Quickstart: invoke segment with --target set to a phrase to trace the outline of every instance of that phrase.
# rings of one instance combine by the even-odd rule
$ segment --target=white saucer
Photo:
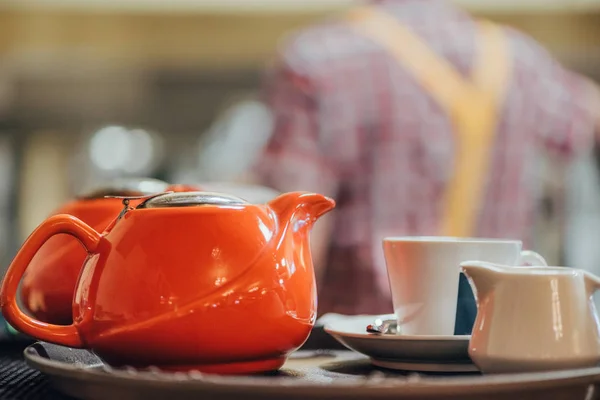
[[[340,316],[327,322],[324,329],[337,340],[347,348],[370,357],[372,363],[380,367],[400,370],[430,372],[467,372],[478,371],[468,356],[469,335],[429,336],[416,336],[387,334],[382,335],[367,333],[365,328],[377,319],[385,320],[394,319],[394,315],[362,316]]]

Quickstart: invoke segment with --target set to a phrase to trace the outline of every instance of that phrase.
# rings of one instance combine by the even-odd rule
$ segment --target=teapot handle
[[[46,220],[30,235],[21,248],[10,265],[4,278],[0,292],[0,305],[2,313],[6,320],[18,330],[37,339],[70,347],[82,347],[83,343],[78,330],[74,324],[64,326],[45,323],[29,316],[20,309],[17,302],[17,290],[22,277],[32,259],[45,242],[55,235],[60,234],[68,234],[79,240],[89,253],[95,252],[101,240],[101,235],[82,221],[70,215],[63,214],[50,217]]]
[[[548,266],[547,261],[538,253],[534,251],[528,250],[521,251],[520,262],[522,266],[528,265],[533,266]]]

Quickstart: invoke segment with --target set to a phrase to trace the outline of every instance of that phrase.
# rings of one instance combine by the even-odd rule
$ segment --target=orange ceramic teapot
[[[87,253],[72,236],[59,235],[51,238],[42,246],[31,262],[23,280],[21,291],[21,299],[26,309],[39,320],[57,324],[68,324],[72,322],[72,299],[77,279]],[[105,196],[138,196],[151,195],[168,191],[183,191],[200,190],[194,186],[172,185],[159,180],[144,178],[135,179],[119,179],[87,191],[58,209],[51,215],[70,214],[80,219],[97,231],[102,232],[117,216],[122,209],[122,201],[118,198],[109,198]]]
[[[277,369],[283,364],[288,354],[301,346],[308,337],[316,317],[316,288],[309,244],[309,232],[316,219],[334,207],[334,201],[319,194],[296,192],[283,194],[264,205],[252,205],[237,197],[207,192],[164,193],[145,200],[134,208],[126,207],[103,235],[70,214],[53,216],[41,224],[25,242],[7,271],[0,293],[2,312],[9,323],[19,330],[40,340],[72,347],[89,348],[111,365],[154,366],[171,370],[197,369],[204,372],[227,373],[247,373]],[[59,233],[66,233],[78,239],[89,254],[80,274],[73,300],[73,324],[66,326],[46,324],[23,313],[16,302],[16,293],[19,282],[29,263],[46,240]]]

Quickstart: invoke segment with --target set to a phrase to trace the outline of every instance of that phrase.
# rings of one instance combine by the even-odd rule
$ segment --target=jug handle
[[[45,323],[29,316],[20,309],[17,302],[17,290],[22,277],[32,259],[45,242],[55,235],[60,234],[68,234],[79,240],[89,253],[95,252],[101,239],[101,235],[82,221],[70,215],[63,214],[50,217],[41,224],[27,239],[15,257],[8,269],[0,290],[0,305],[4,318],[18,330],[37,339],[70,347],[82,347],[83,343],[77,327],[73,324],[65,326]]]

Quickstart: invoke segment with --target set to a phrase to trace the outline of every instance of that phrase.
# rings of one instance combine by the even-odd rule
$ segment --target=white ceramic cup
[[[398,322],[398,333],[404,335],[454,335],[459,291],[460,267],[461,261],[478,260],[507,265],[530,265],[543,266],[548,265],[543,257],[535,252],[522,250],[522,242],[517,240],[441,237],[388,237],[383,239],[383,246],[395,314]]]

